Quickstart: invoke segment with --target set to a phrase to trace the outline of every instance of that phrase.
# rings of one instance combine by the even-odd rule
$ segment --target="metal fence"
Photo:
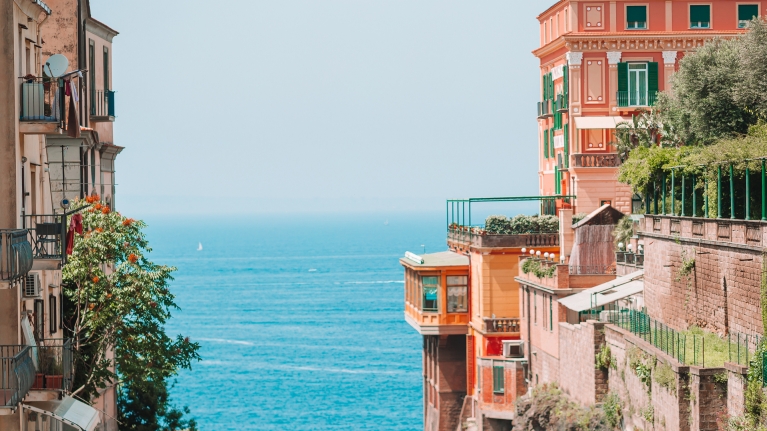
[[[62,214],[55,215],[27,215],[23,216],[23,226],[29,230],[29,240],[31,244],[34,258],[39,259],[64,259],[66,248],[66,235],[67,231],[66,220],[66,215]]]
[[[108,90],[104,91],[101,90],[92,92],[91,111],[91,115],[98,117],[115,117],[115,92]]]
[[[33,79],[22,78],[21,89],[20,121],[51,122],[60,122],[64,117],[65,101],[64,103],[63,81],[57,79],[53,80],[46,78],[31,78]]]
[[[24,398],[32,387],[35,377],[35,367],[33,359],[33,349],[29,346],[0,346],[0,405],[8,407],[15,406]]]
[[[9,281],[14,281],[19,279],[29,272],[32,267],[32,249],[28,239],[28,233],[26,229],[0,229],[0,280]]]

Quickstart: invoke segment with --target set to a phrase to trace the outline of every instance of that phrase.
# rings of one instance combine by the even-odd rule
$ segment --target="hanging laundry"
[[[78,116],[77,107],[75,103],[74,97],[69,97],[69,105],[67,119],[67,136],[74,138],[78,138],[81,136],[80,131],[79,114]]]
[[[71,255],[73,251],[74,244],[75,232],[82,235],[83,229],[83,225],[82,223],[83,219],[81,214],[74,214],[71,218],[69,228],[67,234],[67,246],[66,251],[67,255]]]

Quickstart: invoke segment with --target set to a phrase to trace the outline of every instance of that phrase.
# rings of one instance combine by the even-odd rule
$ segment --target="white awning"
[[[69,425],[74,426],[83,431],[93,431],[100,422],[99,412],[92,407],[69,396],[65,396],[62,400],[27,402],[23,403],[23,408],[27,409],[49,416]]]
[[[644,288],[643,275],[644,271],[640,270],[599,285],[585,290],[573,295],[560,299],[559,302],[568,309],[579,312],[602,306],[638,293],[642,292]]]
[[[574,117],[575,125],[577,129],[585,130],[586,129],[615,129],[617,124],[631,120],[630,118],[626,118],[619,116],[592,116],[588,117]]]

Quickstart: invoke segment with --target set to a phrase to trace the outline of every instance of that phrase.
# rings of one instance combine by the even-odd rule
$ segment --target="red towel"
[[[74,214],[71,218],[69,228],[67,234],[67,249],[66,251],[67,255],[71,255],[73,251],[74,243],[74,236],[75,232],[82,235],[83,229],[82,221],[83,219],[81,214]]]

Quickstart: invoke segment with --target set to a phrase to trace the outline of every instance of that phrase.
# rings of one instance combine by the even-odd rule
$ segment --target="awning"
[[[631,118],[626,118],[619,116],[591,116],[589,117],[574,117],[575,125],[577,129],[585,130],[586,129],[616,129],[617,124],[628,121],[631,121]]]
[[[92,407],[69,396],[65,396],[62,400],[26,402],[22,404],[24,408],[49,416],[69,425],[74,426],[83,431],[93,431],[100,422],[99,412]]]
[[[643,275],[644,271],[640,270],[624,276],[619,277],[613,280],[585,290],[573,295],[560,299],[559,302],[568,309],[579,312],[602,306],[635,294],[642,292],[644,288]]]

